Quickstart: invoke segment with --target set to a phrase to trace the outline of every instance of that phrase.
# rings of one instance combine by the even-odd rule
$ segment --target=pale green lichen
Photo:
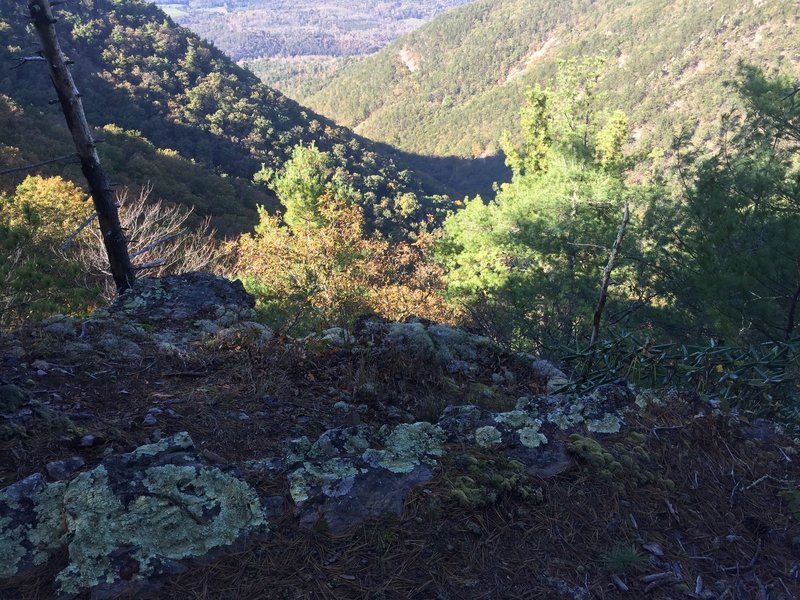
[[[397,426],[386,439],[384,450],[367,449],[362,456],[365,461],[373,466],[380,466],[394,473],[409,473],[422,463],[435,464],[433,457],[441,457],[444,453],[443,444],[445,439],[445,435],[442,429],[427,422],[419,422],[411,424],[402,424]]]
[[[287,464],[292,465],[303,461],[311,448],[311,443],[307,436],[301,436],[301,437],[288,440],[284,442],[284,454]]]
[[[305,461],[302,466],[288,475],[291,498],[297,503],[305,502],[309,499],[313,487],[318,485],[322,487],[322,492],[329,496],[339,496],[347,494],[351,489],[356,477],[360,472],[353,464],[352,460],[344,458],[335,458],[318,465]]]
[[[103,582],[110,583],[117,579],[108,558],[119,547],[136,547],[133,557],[139,562],[138,577],[146,577],[152,573],[155,559],[178,559],[206,554],[211,549],[233,543],[243,532],[266,526],[257,493],[244,482],[215,468],[188,466],[164,465],[147,469],[143,483],[150,493],[139,495],[124,505],[110,487],[107,470],[101,465],[92,471],[80,474],[68,486],[63,497],[64,509],[71,538],[69,546],[70,565],[56,577],[62,593],[75,594]]]
[[[311,492],[311,487],[305,477],[305,469],[300,468],[288,474],[289,490],[290,495],[295,503],[301,503],[306,501],[309,499]]]
[[[26,554],[26,550],[23,544],[25,534],[23,526],[11,527],[12,519],[0,516],[0,578],[5,578],[14,576],[17,572],[17,566],[19,562]]]
[[[188,432],[183,431],[176,434],[168,438],[165,438],[155,443],[141,446],[134,450],[133,454],[141,456],[154,456],[169,449],[176,446],[185,449],[192,448],[194,444]]]
[[[481,447],[486,448],[500,444],[502,440],[502,436],[499,430],[493,426],[484,426],[476,429],[475,434],[475,440],[477,445]]]
[[[635,403],[640,410],[644,410],[649,406],[660,406],[664,405],[664,402],[656,392],[652,390],[641,390],[636,394]]]
[[[434,352],[434,344],[423,324],[416,322],[411,323],[393,323],[390,327],[389,332],[386,337],[386,341],[390,346],[405,347],[417,356],[427,356]]]
[[[523,396],[518,398],[515,404],[515,411],[523,411],[532,417],[535,418],[539,416],[539,409],[540,401],[529,396]]]
[[[528,448],[535,448],[548,443],[548,439],[544,434],[540,432],[538,426],[534,427],[524,427],[517,432],[521,443]]]
[[[323,433],[307,452],[308,457],[313,458],[324,458],[342,454],[349,455],[358,454],[369,448],[369,440],[367,439],[369,427],[365,425],[357,426],[339,430],[330,430]]]
[[[67,533],[62,516],[63,499],[64,493],[68,486],[67,482],[50,483],[37,497],[35,511],[37,519],[36,524],[27,534],[27,538],[35,549],[33,559],[35,565],[43,564],[49,557],[51,552],[63,545]]]
[[[587,430],[594,433],[611,434],[619,432],[623,423],[622,418],[612,413],[606,413],[601,419],[591,419],[587,420]]]
[[[547,414],[547,420],[557,426],[562,430],[572,429],[582,423],[584,420],[582,413],[584,406],[580,403],[574,403],[567,407],[555,409]]]
[[[497,423],[511,428],[515,430],[525,427],[533,426],[536,422],[529,413],[521,410],[513,410],[515,411],[504,412],[496,414],[493,420]]]
[[[436,346],[436,360],[441,363],[445,363],[455,360],[473,361],[477,359],[477,349],[483,347],[494,347],[494,343],[489,338],[468,333],[460,329],[455,329],[445,325],[437,324],[427,327],[427,333]]]

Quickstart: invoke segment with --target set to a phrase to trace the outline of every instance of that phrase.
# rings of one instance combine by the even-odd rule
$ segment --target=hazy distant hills
[[[514,130],[524,91],[536,83],[548,84],[560,59],[584,55],[604,55],[609,63],[604,85],[610,107],[620,107],[629,114],[637,141],[663,147],[680,127],[690,126],[700,141],[715,137],[720,113],[728,106],[730,95],[723,83],[734,76],[737,62],[743,60],[800,75],[800,12],[796,0],[720,0],[699,3],[695,0],[481,0],[448,12],[370,57],[354,63],[329,76],[284,90],[301,102],[368,137],[397,145],[404,150],[425,154],[475,156],[491,155],[497,151],[496,141],[503,128]]]
[[[85,0],[59,7],[57,29],[65,54],[75,62],[72,70],[91,124],[105,129],[97,134],[105,141],[97,149],[115,181],[136,186],[152,183],[155,197],[195,206],[201,215],[212,214],[227,233],[250,229],[256,221],[256,203],[276,206],[273,195],[262,185],[254,186],[251,180],[262,164],[279,169],[296,144],[311,144],[331,153],[334,168],[346,171],[349,184],[376,220],[392,218],[376,206],[401,193],[415,193],[425,207],[425,192],[412,174],[396,164],[390,154],[259,82],[257,78],[187,29],[176,25],[157,7],[141,0]],[[0,70],[0,169],[53,158],[73,151],[59,108],[51,102],[55,95],[44,66],[32,62],[15,69],[11,59]],[[38,45],[34,35],[28,28],[27,6],[14,0],[0,0],[0,45],[9,58],[32,55]],[[67,175],[82,184],[77,168],[59,164],[47,171]],[[0,192],[9,191],[25,174],[0,178]]]
[[[362,55],[375,52],[394,39],[416,28],[425,21],[447,9],[467,3],[472,0],[245,0],[156,0],[157,4],[179,22],[215,44],[236,60],[281,56],[291,57],[312,55],[334,57]]]

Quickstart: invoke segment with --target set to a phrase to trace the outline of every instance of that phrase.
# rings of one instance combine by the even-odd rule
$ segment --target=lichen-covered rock
[[[498,445],[502,442],[502,436],[500,432],[496,427],[490,425],[488,426],[478,427],[475,431],[475,441],[477,445],[483,448],[486,448]]]
[[[51,335],[64,338],[69,337],[74,337],[76,334],[76,319],[71,317],[59,314],[46,319],[42,324],[45,332]]]
[[[549,361],[541,359],[536,359],[531,364],[531,368],[535,376],[545,381],[548,393],[552,394],[560,391],[569,384],[569,379],[565,373],[559,369]]]
[[[418,422],[410,424],[401,424],[394,428],[385,440],[383,450],[369,449],[362,456],[372,467],[379,466],[394,473],[409,473],[422,463],[435,464],[435,458],[443,456],[444,433],[439,427],[426,422]]]
[[[137,362],[141,360],[142,352],[140,346],[131,340],[111,332],[106,332],[101,337],[99,342],[102,349],[110,358],[117,360],[128,362]]]
[[[424,422],[409,424],[401,424],[394,428],[384,428],[378,432],[366,425],[332,429],[324,433],[312,445],[305,437],[284,442],[284,458],[287,469],[290,494],[296,505],[301,525],[311,527],[322,519],[331,531],[342,532],[367,519],[389,512],[399,513],[408,494],[414,486],[429,481],[432,477],[432,469],[443,454],[444,432],[437,426]]]
[[[205,319],[213,321],[220,327],[228,327],[238,320],[252,318],[255,299],[245,291],[241,281],[232,281],[207,273],[197,272],[159,278],[144,278],[137,280],[135,287],[124,293],[108,312],[113,315],[122,313],[133,320],[163,322],[191,322]]]
[[[493,341],[486,337],[469,333],[463,330],[412,318],[402,323],[391,323],[377,317],[368,317],[357,322],[353,336],[359,344],[370,347],[380,352],[399,353],[420,361],[430,362],[452,374],[461,373],[465,374],[475,371],[480,364],[491,364],[491,358],[502,352]]]
[[[207,555],[211,550],[232,544],[246,534],[265,531],[267,524],[259,499],[254,490],[234,474],[203,464],[188,434],[182,433],[139,448],[133,453],[109,457],[101,465],[70,480],[46,484],[39,474],[0,491],[0,577],[9,577],[46,561],[52,552],[63,546],[68,547],[69,565],[58,574],[56,581],[58,593],[73,595],[91,589],[104,589],[116,593],[134,589],[137,583],[181,570],[177,560]]]

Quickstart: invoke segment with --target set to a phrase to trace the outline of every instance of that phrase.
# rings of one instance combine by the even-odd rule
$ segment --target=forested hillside
[[[141,185],[151,181],[155,197],[195,206],[200,215],[215,215],[220,226],[228,232],[244,231],[257,221],[255,207],[258,202],[276,208],[262,183],[255,189],[250,182],[262,168],[279,169],[298,144],[312,145],[331,153],[333,164],[377,226],[397,229],[400,225],[388,204],[398,190],[420,198],[417,222],[424,217],[425,194],[413,176],[366,142],[264,85],[251,73],[238,67],[222,53],[172,21],[154,5],[139,1],[122,3],[100,0],[81,3],[62,12],[59,29],[65,54],[76,62],[72,70],[91,124],[104,129],[100,151],[116,181]],[[12,69],[15,57],[31,56],[36,43],[27,27],[26,5],[4,0],[0,4],[0,44],[9,59],[0,74],[0,91],[3,95],[0,166],[12,167],[69,153],[60,113],[50,102],[54,95],[44,67],[31,61]],[[5,177],[0,183],[6,191],[14,188],[21,177]]]
[[[324,1],[302,0],[291,2],[284,0],[236,0],[225,2],[217,0],[157,0],[156,4],[179,22],[215,44],[236,60],[251,59],[275,56],[328,56],[335,57],[364,55],[377,51],[395,38],[414,29],[427,20],[449,8],[465,4],[471,0],[379,0],[374,2],[333,0]]]
[[[740,60],[797,73],[800,68],[800,14],[793,0],[766,0],[758,2],[727,0],[699,4],[689,0],[609,0],[604,2],[535,0],[482,0],[451,11],[373,55],[319,81],[317,91],[309,91],[307,82],[287,91],[289,95],[365,135],[420,154],[478,156],[497,153],[496,141],[504,128],[519,132],[515,119],[526,90],[536,83],[548,84],[556,72],[558,61],[575,56],[601,55],[607,58],[607,70],[601,90],[608,93],[608,106],[626,111],[633,126],[633,137],[642,144],[668,147],[677,129],[696,128],[696,141],[711,139],[717,131],[717,118],[736,96],[724,87]]]

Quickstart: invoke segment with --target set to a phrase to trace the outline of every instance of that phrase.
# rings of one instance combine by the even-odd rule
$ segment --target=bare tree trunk
[[[617,255],[622,244],[628,223],[630,218],[629,203],[626,201],[624,205],[623,218],[618,230],[617,235],[610,252],[608,261],[602,276],[600,296],[593,317],[593,324],[590,345],[590,353],[583,367],[579,382],[580,386],[585,382],[590,372],[596,357],[597,350],[595,346],[599,338],[601,317],[607,301],[608,288],[610,284],[611,274],[615,265]]]
[[[795,326],[795,321],[797,306],[800,301],[800,287],[798,287],[791,299],[789,313],[787,319],[787,323],[785,331],[785,338],[787,342],[791,339]]]
[[[85,116],[80,97],[59,45],[54,25],[55,21],[49,0],[31,0],[28,5],[32,21],[41,42],[43,56],[47,63],[50,75],[75,145],[83,173],[89,185],[98,219],[112,274],[118,293],[130,288],[135,283],[135,276],[127,248],[127,241],[121,226],[109,182],[101,166],[93,137]]]
[[[607,295],[611,274],[616,262],[616,258],[622,243],[630,217],[628,201],[626,201],[624,206],[623,219],[618,229],[617,236],[610,252],[608,261],[603,274],[601,282],[601,291],[597,306],[595,310],[590,345],[594,346],[599,337],[601,316],[607,301]]]

